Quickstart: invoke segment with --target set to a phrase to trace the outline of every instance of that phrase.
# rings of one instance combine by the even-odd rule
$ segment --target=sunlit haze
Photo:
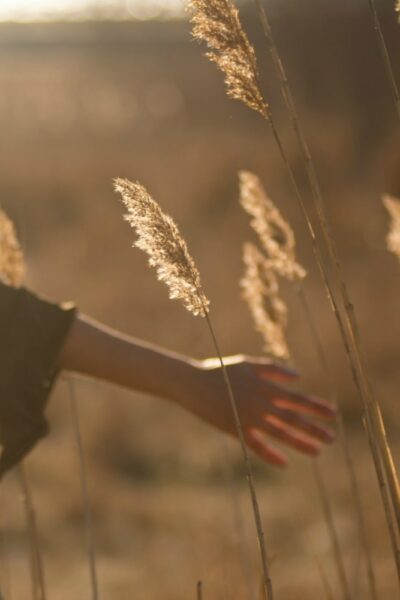
[[[174,17],[182,13],[183,7],[183,0],[0,0],[0,21],[22,21],[49,20],[66,19],[70,20],[90,18],[116,18],[125,19],[132,18],[146,19],[158,17]]]

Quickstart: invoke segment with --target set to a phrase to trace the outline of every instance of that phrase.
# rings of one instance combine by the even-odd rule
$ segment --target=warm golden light
[[[0,0],[0,21],[34,21],[43,20],[100,18],[118,18],[125,19],[129,18],[150,19],[159,16],[173,17],[181,14],[183,7],[183,0]]]

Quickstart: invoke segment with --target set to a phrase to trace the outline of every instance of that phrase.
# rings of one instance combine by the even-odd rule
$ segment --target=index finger
[[[288,390],[278,388],[274,391],[272,401],[274,405],[280,408],[285,408],[304,413],[312,414],[319,417],[327,419],[332,419],[336,417],[337,413],[336,407],[329,402],[318,397]],[[271,390],[269,386],[268,394],[271,394]]]
[[[251,363],[255,371],[260,378],[266,381],[288,382],[296,380],[300,377],[299,372],[287,365],[269,362],[267,360],[259,359],[252,359]]]

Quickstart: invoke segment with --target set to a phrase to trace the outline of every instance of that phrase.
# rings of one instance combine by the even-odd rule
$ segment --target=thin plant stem
[[[372,17],[374,29],[376,33],[383,62],[386,75],[390,86],[398,116],[400,120],[400,97],[399,90],[394,73],[389,53],[380,22],[377,11],[375,0],[368,0],[369,9]]]
[[[211,321],[209,314],[205,309],[204,312],[211,337],[221,366],[222,372],[228,395],[242,452],[253,510],[262,564],[264,595],[267,600],[273,600],[273,591],[268,562],[265,539],[260,511],[256,493],[254,479],[251,467],[249,455],[246,445],[244,434],[229,376],[225,366],[219,346]]]
[[[335,561],[338,576],[342,590],[342,595],[345,600],[351,600],[352,596],[349,586],[338,536],[334,520],[332,508],[322,474],[318,457],[312,461],[313,473],[317,486],[324,514],[331,540]]]
[[[196,596],[197,600],[203,600],[203,585],[202,581],[198,581],[196,587]]]
[[[367,374],[365,358],[362,353],[354,310],[344,279],[334,240],[331,234],[326,216],[326,212],[316,171],[309,147],[301,125],[287,76],[275,42],[267,14],[262,0],[255,0],[266,40],[281,87],[281,91],[300,147],[307,175],[312,193],[313,200],[323,236],[340,290],[345,312],[346,328],[339,324],[342,335],[348,338],[346,345],[349,349],[349,358],[353,363],[359,381],[357,385],[367,416],[367,425],[371,430],[371,434],[377,437],[397,522],[397,528],[400,529],[400,490],[394,462],[388,442],[379,404],[372,394],[371,387]],[[270,114],[269,116],[275,139],[278,136]],[[297,197],[299,194],[297,183],[294,187]],[[314,251],[315,249],[315,232],[312,238]],[[309,218],[305,219],[310,232]],[[293,185],[294,177],[291,171],[290,176]],[[375,19],[380,26],[375,9]],[[385,48],[384,38],[381,31],[382,42]],[[373,0],[369,0],[370,5],[374,6]],[[301,206],[303,216],[305,207]],[[396,89],[395,80],[391,77]],[[323,260],[321,265],[324,270]],[[387,53],[389,66],[390,61]]]
[[[74,432],[79,460],[79,465],[82,499],[84,511],[85,531],[86,538],[90,580],[91,584],[92,600],[99,600],[99,592],[96,557],[94,541],[92,519],[89,496],[86,464],[85,460],[83,444],[79,418],[79,413],[75,395],[74,382],[70,376],[68,379],[68,385],[70,393],[70,402]]]
[[[316,558],[316,561],[317,565],[321,578],[322,583],[325,593],[327,600],[334,600],[334,595],[331,588],[329,581],[324,568],[322,564],[318,558]]]
[[[32,587],[32,592],[33,600],[46,600],[46,591],[44,570],[42,556],[40,547],[35,508],[29,483],[23,464],[21,462],[17,468],[17,474],[21,489],[24,508],[25,512],[26,526],[28,534],[30,550],[30,563]]]
[[[250,600],[255,600],[255,592],[252,584],[251,567],[249,554],[246,550],[246,531],[239,497],[235,483],[231,466],[225,460],[221,465],[225,480],[231,493],[233,512],[234,522],[239,542],[239,548],[240,560],[247,589],[247,594]],[[227,457],[228,453],[226,444],[223,438],[221,444],[224,456]]]
[[[366,393],[365,382],[359,361],[354,355],[352,342],[354,338],[349,333],[343,319],[324,264],[322,252],[317,239],[314,228],[310,219],[292,169],[273,120],[269,118],[269,124],[283,162],[287,171],[297,200],[311,239],[313,253],[322,279],[325,286],[330,304],[339,328],[353,380],[364,408],[366,426],[369,431],[367,438],[370,445],[375,444],[378,435],[374,435],[372,418],[370,414],[370,403]],[[396,532],[396,525],[390,508],[392,496],[385,480],[381,462],[377,459],[380,455],[371,448],[371,452],[378,481],[380,493],[387,497],[383,501],[388,528]],[[387,444],[382,443],[381,447],[388,448]]]
[[[397,569],[397,577],[400,585],[400,549],[399,540],[395,530],[391,529],[389,531],[390,535],[390,539],[393,552]],[[378,462],[381,459],[379,455],[378,449],[376,445],[375,440],[369,440],[372,442],[371,445],[374,461]],[[384,502],[387,502],[384,506],[386,512],[390,512],[391,510],[390,502],[386,495],[383,495]],[[381,488],[385,485],[383,479],[378,481]],[[370,433],[365,425],[365,427],[368,437]],[[382,479],[383,477],[383,470],[382,472]]]
[[[357,517],[358,531],[366,562],[367,574],[371,598],[377,600],[378,596],[375,575],[370,546],[367,533],[367,529],[362,501],[360,488],[357,480],[354,463],[351,453],[345,429],[342,411],[338,405],[331,372],[323,345],[311,311],[303,284],[297,285],[297,291],[316,350],[319,360],[330,390],[331,401],[337,406],[338,410],[339,440],[343,453],[349,475],[353,500]]]

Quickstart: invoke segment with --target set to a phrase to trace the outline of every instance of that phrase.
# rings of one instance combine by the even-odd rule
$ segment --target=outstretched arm
[[[59,358],[59,368],[105,380],[132,389],[167,399],[181,406],[208,423],[227,433],[237,435],[219,363],[216,359],[200,361],[165,350],[153,345],[122,334],[79,314],[70,331]],[[335,433],[316,419],[332,419],[335,415],[335,409],[326,401],[288,389],[280,383],[292,381],[297,375],[290,370],[263,359],[250,358],[240,355],[224,359],[232,384],[247,445],[265,461],[282,467],[287,463],[285,455],[270,444],[268,438],[273,438],[304,453],[313,455],[319,452],[322,442],[332,442]]]

